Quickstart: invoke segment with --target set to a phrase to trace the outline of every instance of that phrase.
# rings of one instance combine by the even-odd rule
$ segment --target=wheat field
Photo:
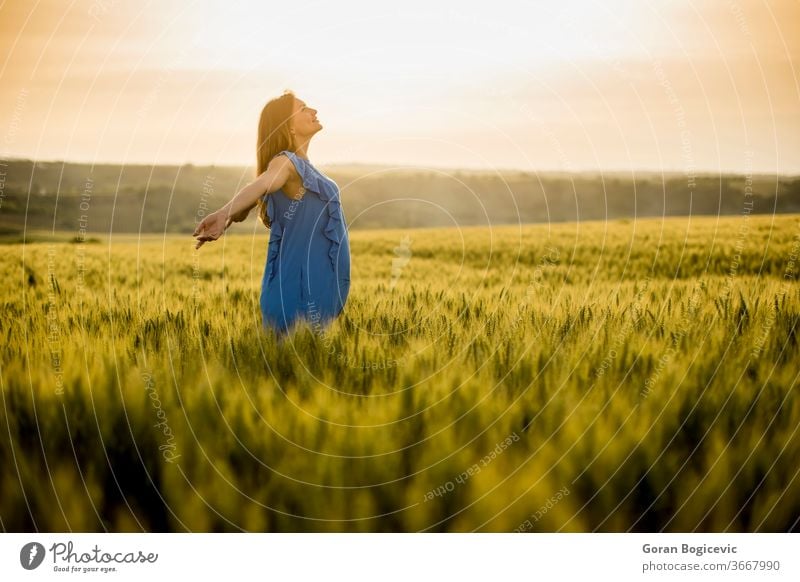
[[[800,402],[798,398],[800,301],[800,215],[744,215],[513,226],[351,232],[352,290],[343,316],[325,330],[302,325],[282,344],[262,329],[258,302],[268,234],[262,227],[251,235],[232,235],[194,252],[192,236],[121,236],[2,245],[3,315],[1,322],[0,525],[4,531],[521,531],[798,531],[800,515]]]

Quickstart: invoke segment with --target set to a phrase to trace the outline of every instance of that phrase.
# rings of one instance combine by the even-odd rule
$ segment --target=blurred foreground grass
[[[489,228],[352,232],[353,284],[345,315],[321,333],[304,326],[284,345],[262,330],[258,302],[268,232],[231,236],[194,252],[192,236],[157,238],[116,237],[91,244],[60,242],[4,246],[0,362],[2,397],[0,412],[0,523],[5,531],[692,531],[797,531],[800,517],[798,363],[800,217],[686,218]]]

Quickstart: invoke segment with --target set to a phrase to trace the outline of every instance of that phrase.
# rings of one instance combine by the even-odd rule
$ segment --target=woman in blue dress
[[[349,239],[337,184],[312,165],[307,155],[310,140],[322,128],[315,111],[287,89],[282,95],[269,101],[262,110],[258,130],[256,179],[238,192],[226,205],[202,219],[194,233],[198,249],[206,242],[217,240],[231,223],[243,221],[254,207],[258,206],[260,219],[271,230],[260,298],[263,325],[284,336],[300,318],[307,320],[316,331],[341,314],[349,294],[350,284],[350,258]]]

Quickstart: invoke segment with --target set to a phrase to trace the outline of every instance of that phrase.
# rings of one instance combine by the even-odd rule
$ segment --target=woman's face
[[[296,137],[305,138],[309,138],[324,127],[317,121],[317,110],[306,105],[303,100],[296,98],[294,102],[294,113],[292,119],[292,124]]]

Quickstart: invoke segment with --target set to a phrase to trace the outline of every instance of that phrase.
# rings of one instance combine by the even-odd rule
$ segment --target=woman
[[[341,314],[348,296],[350,285],[350,258],[349,239],[337,184],[313,166],[307,156],[310,139],[323,128],[316,116],[317,112],[287,89],[282,95],[269,101],[261,112],[258,130],[257,153],[257,178],[238,192],[225,206],[205,217],[194,232],[198,249],[206,242],[217,240],[231,223],[244,221],[252,208],[258,206],[260,220],[271,230],[260,298],[263,324],[284,336],[298,319],[306,318],[316,330]]]

